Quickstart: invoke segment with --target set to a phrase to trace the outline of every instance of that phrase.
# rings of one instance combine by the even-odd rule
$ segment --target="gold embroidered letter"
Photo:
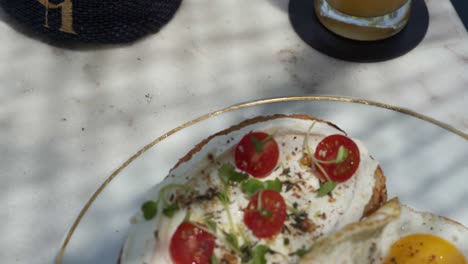
[[[48,28],[49,27],[48,22],[48,15],[49,9],[61,9],[61,26],[59,30],[63,32],[74,34],[76,34],[76,33],[73,29],[73,5],[71,1],[72,0],[64,0],[62,3],[58,4],[49,3],[49,0],[37,0],[46,8],[45,15],[45,21],[44,26]]]

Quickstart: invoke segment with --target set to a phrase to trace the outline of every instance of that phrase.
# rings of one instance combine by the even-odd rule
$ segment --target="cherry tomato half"
[[[343,182],[349,179],[355,173],[358,168],[360,161],[360,155],[358,147],[355,142],[348,137],[339,134],[335,134],[326,137],[318,144],[314,154],[315,158],[320,160],[327,161],[331,161],[336,159],[338,152],[339,147],[342,146],[348,151],[348,155],[346,159],[339,163],[332,164],[328,164],[320,163],[320,164],[326,172],[330,178],[332,180],[336,182]],[[324,180],[326,180],[320,169],[316,168]]]
[[[238,144],[235,149],[235,163],[237,168],[248,173],[257,178],[263,178],[272,172],[277,164],[279,156],[279,149],[275,140],[266,133],[262,132],[252,132],[245,135]],[[257,145],[260,144],[261,146],[260,152]],[[259,142],[256,146],[254,142]]]
[[[262,214],[261,210],[258,210],[258,201],[260,192],[252,197],[244,213],[244,222],[248,228],[252,231],[255,236],[259,238],[269,238],[280,232],[285,222],[287,213],[286,208],[286,204],[280,193],[272,190],[265,190],[261,192],[261,208],[265,214]]]
[[[175,264],[209,264],[215,247],[215,237],[211,234],[197,227],[189,222],[184,222],[179,225],[170,242],[170,254]]]

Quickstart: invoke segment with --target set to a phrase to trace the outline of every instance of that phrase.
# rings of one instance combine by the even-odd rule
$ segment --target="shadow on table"
[[[288,12],[288,5],[290,0],[268,0],[272,5],[285,12]],[[314,0],[310,0],[312,1]]]

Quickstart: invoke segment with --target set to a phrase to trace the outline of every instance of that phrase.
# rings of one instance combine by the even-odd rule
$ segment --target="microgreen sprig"
[[[273,190],[281,193],[282,185],[281,181],[277,178],[273,180],[260,181],[260,180],[249,178],[241,183],[240,187],[242,192],[248,196],[249,197],[253,196],[254,195],[258,192],[262,190]]]
[[[171,190],[179,189],[187,190],[193,192],[195,191],[191,188],[182,184],[169,184],[161,188],[159,192],[158,197],[156,201],[150,200],[146,201],[141,207],[141,210],[145,219],[150,220],[154,218],[157,215],[160,202],[162,202],[163,206],[163,214],[168,217],[171,217],[180,209],[177,203],[171,203],[167,198],[167,192]]]
[[[259,139],[254,136],[250,137],[251,142],[254,144],[255,149],[256,153],[261,153],[263,152],[265,143],[272,139],[276,133],[275,131],[274,133],[270,134],[265,138],[262,140]]]
[[[334,160],[321,160],[314,157],[315,161],[319,162],[321,164],[337,164],[345,161],[349,154],[349,152],[344,146],[340,145],[336,156]]]
[[[231,231],[231,232],[235,232],[235,227],[233,223],[232,216],[229,207],[230,202],[228,194],[229,185],[235,182],[240,182],[245,181],[248,177],[248,175],[236,171],[234,166],[229,163],[224,163],[217,172],[223,185],[223,191],[216,194],[217,197],[220,201],[227,215]]]
[[[252,251],[252,264],[265,264],[267,263],[265,255],[271,250],[265,245],[257,245]]]
[[[263,190],[259,192],[257,202],[257,207],[256,211],[263,217],[270,218],[272,216],[272,212],[270,210],[266,209],[263,208],[262,199]]]
[[[243,245],[241,248],[242,254],[241,259],[242,263],[249,264],[265,264],[267,263],[266,258],[266,254],[274,252],[268,246],[260,244],[261,245],[254,245],[248,244],[250,245]]]
[[[236,240],[234,233],[228,233],[224,231],[221,232],[225,235],[224,236],[220,236],[217,232],[210,227],[206,227],[198,223],[194,222],[189,222],[199,229],[204,231],[212,235],[217,239],[224,242],[230,249],[234,251],[238,254],[241,254],[241,250],[240,252],[238,245],[236,246],[233,241],[233,236]]]
[[[230,210],[229,206],[230,202],[229,198],[226,192],[219,192],[216,196],[220,201],[223,207],[226,212],[228,219],[229,224],[230,226],[231,232],[235,232],[236,229],[235,228]]]
[[[253,136],[250,139],[253,144],[254,144],[256,153],[262,153],[264,149],[264,142]]]
[[[230,163],[225,163],[218,169],[219,176],[224,185],[226,186],[229,184],[237,182],[238,183],[248,179],[248,175],[244,173],[236,171],[234,166]]]
[[[259,193],[256,212],[257,211],[264,217],[272,217],[272,212],[264,208],[262,202],[262,194],[263,190],[274,190],[280,192],[282,188],[282,183],[277,178],[273,180],[261,181],[251,178],[247,174],[236,171],[235,167],[230,162],[222,165],[218,171],[218,174],[223,185],[223,190],[215,195],[217,196],[223,207],[228,219],[230,232],[222,231],[221,229],[222,237],[216,234],[216,230],[214,230],[213,225],[216,229],[214,221],[205,221],[207,226],[210,226],[211,233],[219,239],[225,242],[233,251],[242,256],[244,255],[243,251],[247,250],[250,260],[245,263],[254,264],[265,264],[266,262],[265,254],[269,251],[269,248],[263,245],[253,247],[247,236],[243,231],[241,225],[237,228],[235,227],[230,210],[230,202],[228,194],[230,186],[237,183],[239,184],[242,191],[249,197]],[[263,151],[263,149],[257,149],[257,147],[263,148],[264,143],[272,138],[270,134],[268,137],[261,141],[253,137],[251,139],[256,146],[256,151]],[[236,233],[240,234],[244,244],[240,246]],[[217,259],[213,258],[210,262],[216,263]]]
[[[305,256],[309,251],[310,253],[311,248],[302,248],[300,249],[299,249],[296,251],[294,253],[301,258]]]
[[[318,197],[322,197],[331,193],[338,184],[331,179],[328,174],[323,167],[322,164],[337,164],[345,161],[349,154],[349,152],[344,146],[340,146],[338,150],[337,154],[334,160],[328,160],[326,161],[315,158],[310,149],[309,144],[309,137],[310,133],[316,122],[314,121],[308,129],[304,144],[305,144],[305,149],[306,153],[311,159],[314,164],[320,171],[324,176],[326,178],[326,182],[322,184],[317,192]]]

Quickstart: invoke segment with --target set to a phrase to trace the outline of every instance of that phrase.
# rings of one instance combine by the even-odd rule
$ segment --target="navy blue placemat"
[[[11,19],[14,28],[28,35],[45,41],[51,44],[66,46],[76,44],[120,44],[131,43],[148,35],[156,33],[173,18],[180,5],[182,0],[0,0],[0,6]]]

